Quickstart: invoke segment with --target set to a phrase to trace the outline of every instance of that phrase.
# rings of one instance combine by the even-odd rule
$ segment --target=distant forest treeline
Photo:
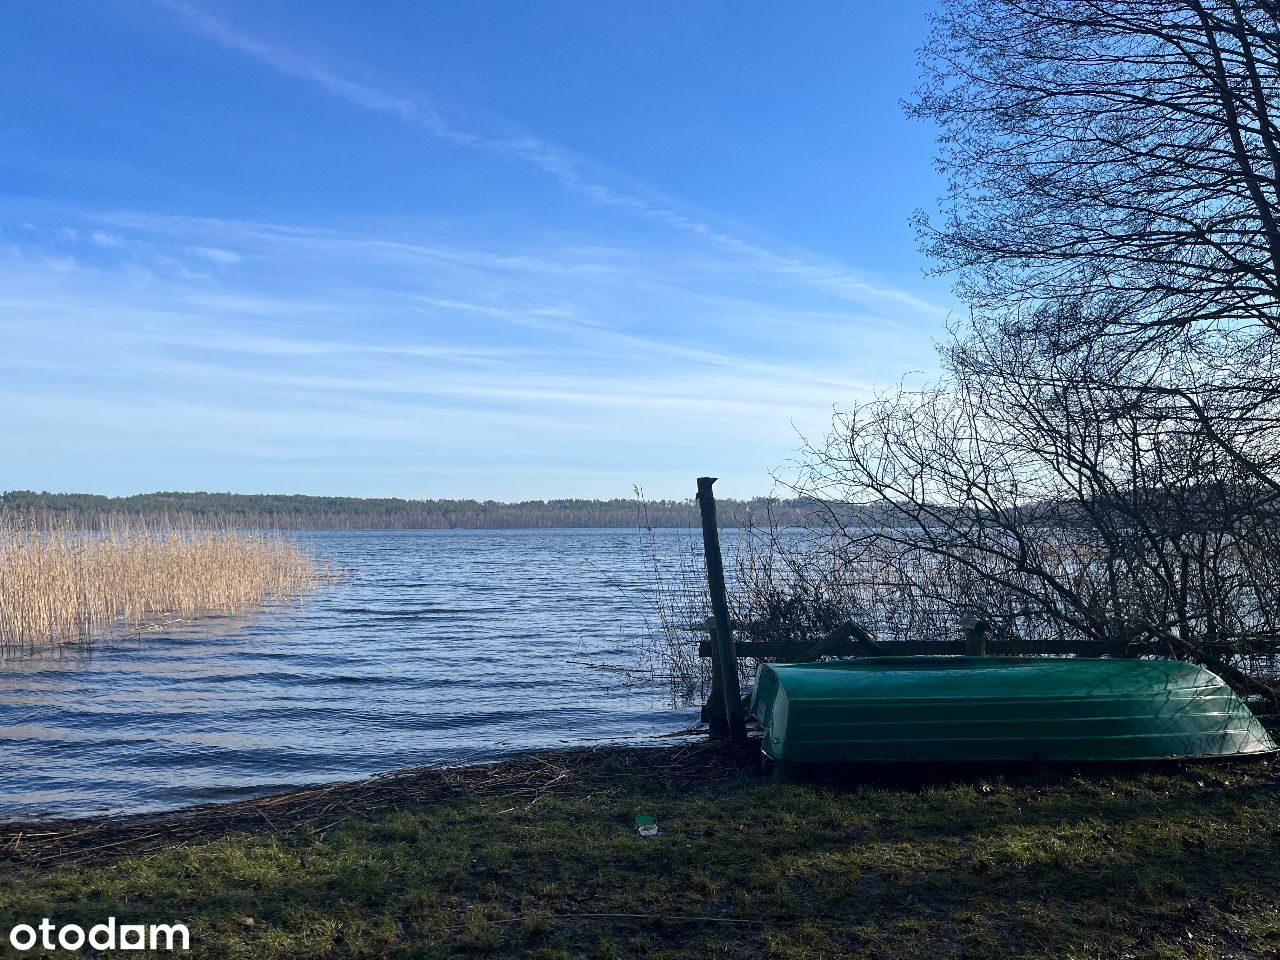
[[[679,528],[699,526],[698,508],[692,501],[620,499],[606,500],[555,499],[505,503],[496,501],[375,499],[294,495],[162,492],[119,497],[88,494],[11,491],[0,494],[0,514],[43,519],[62,519],[79,526],[94,527],[103,516],[115,514],[144,518],[191,517],[203,521],[246,527],[284,529],[446,529],[593,527],[620,528],[644,526]],[[781,501],[758,498],[747,501],[728,499],[718,501],[718,517],[722,528],[766,523],[771,511],[774,523],[783,526],[802,525],[810,504],[804,501]]]

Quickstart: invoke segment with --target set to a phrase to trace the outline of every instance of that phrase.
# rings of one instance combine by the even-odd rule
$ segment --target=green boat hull
[[[1240,698],[1218,676],[1192,663],[1162,660],[950,657],[883,657],[805,664],[768,664],[761,667],[750,709],[764,728],[763,752],[777,762],[818,763],[910,761],[949,762],[1161,760],[1239,757],[1275,752],[1276,744]]]

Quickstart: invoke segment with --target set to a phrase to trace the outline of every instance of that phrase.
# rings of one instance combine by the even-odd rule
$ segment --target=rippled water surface
[[[666,683],[635,683],[583,663],[634,663],[645,627],[648,550],[635,530],[516,530],[508,531],[349,531],[299,534],[321,556],[352,572],[351,577],[301,601],[240,618],[220,618],[94,649],[0,663],[0,729],[5,761],[0,770],[0,817],[147,810],[237,798],[294,785],[359,777],[400,767],[488,759],[531,748],[645,739],[686,728],[697,718],[695,708],[673,705]],[[657,534],[658,552],[672,557],[692,548],[688,533],[665,530]]]

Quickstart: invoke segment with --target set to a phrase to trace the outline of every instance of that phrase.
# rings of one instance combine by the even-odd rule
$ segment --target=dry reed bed
[[[0,655],[21,653],[49,644],[82,641],[204,615],[237,613],[260,605],[269,600],[299,595],[333,575],[308,552],[288,537],[171,522],[158,524],[110,518],[96,532],[63,526],[38,528],[33,522],[0,517]]]

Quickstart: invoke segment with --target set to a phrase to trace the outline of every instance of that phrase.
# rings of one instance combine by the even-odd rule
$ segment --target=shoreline
[[[802,960],[847,956],[905,960],[941,956],[992,958],[1119,957],[1171,960],[1272,956],[1280,949],[1280,859],[1280,759],[1211,766],[922,771],[914,777],[781,776],[763,772],[756,751],[736,753],[706,741],[658,747],[604,746],[540,752],[469,767],[425,768],[166,814],[0,824],[0,930],[47,916],[88,929],[109,914],[122,923],[184,923],[190,926],[193,955],[272,960],[345,957],[528,957],[543,960],[649,957],[683,960],[769,956]]]
[[[640,744],[614,743],[534,750],[466,764],[401,768],[358,779],[296,786],[235,800],[209,802],[167,809],[69,816],[41,815],[0,819],[0,864],[27,865],[112,859],[115,848],[128,846],[132,855],[183,843],[201,843],[238,833],[270,833],[278,837],[320,835],[346,817],[366,817],[407,806],[446,803],[461,797],[498,797],[590,786],[624,774],[658,774],[667,788],[690,788],[735,778],[827,785],[839,789],[913,790],[1006,778],[1013,780],[1179,775],[1191,770],[1213,770],[1225,777],[1233,770],[1273,776],[1280,794],[1280,751],[1250,756],[1180,760],[1120,761],[1004,761],[777,765],[763,757],[756,737],[740,748],[696,730],[681,730],[652,739],[677,742]],[[1280,716],[1260,717],[1268,731],[1280,738]]]
[[[649,746],[614,744],[531,751],[484,762],[453,766],[421,766],[386,772],[361,779],[297,787],[238,800],[199,804],[170,810],[71,817],[37,817],[0,820],[0,863],[18,865],[94,860],[99,853],[111,860],[111,851],[125,846],[132,855],[179,843],[204,842],[235,833],[267,831],[276,834],[323,835],[326,829],[320,822],[348,816],[376,814],[410,804],[437,804],[464,796],[497,796],[542,791],[629,768],[635,771],[662,767],[673,782],[708,775],[760,773],[758,750],[738,751],[708,740],[686,740],[678,744]]]

